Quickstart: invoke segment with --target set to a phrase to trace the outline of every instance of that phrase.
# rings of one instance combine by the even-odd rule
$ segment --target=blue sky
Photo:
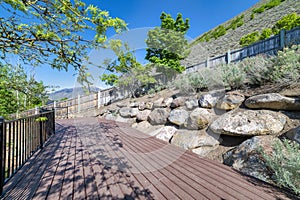
[[[163,11],[170,14],[175,18],[178,12],[182,13],[184,18],[190,18],[190,28],[187,35],[190,39],[194,39],[201,34],[232,18],[257,3],[259,0],[216,0],[212,1],[206,0],[94,0],[85,2],[87,3],[91,3],[98,6],[100,8],[108,11],[112,17],[119,17],[127,22],[129,30],[140,29],[158,26],[160,25],[160,15]],[[45,84],[50,85],[56,85],[61,87],[59,88],[74,87],[76,78],[75,73],[71,68],[68,72],[54,70],[46,67],[41,67],[36,69],[35,70],[36,78],[44,81]],[[113,37],[113,32],[108,33],[108,37]],[[93,75],[99,72],[93,71]],[[95,52],[90,53],[94,54]]]

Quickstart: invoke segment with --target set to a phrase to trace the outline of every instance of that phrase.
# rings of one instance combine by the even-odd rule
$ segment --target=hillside
[[[253,9],[258,8],[262,5],[270,1],[268,0],[263,0],[258,3],[252,7],[238,15],[235,19],[244,15],[244,24],[234,30],[232,29],[226,31],[226,34],[216,39],[212,39],[207,42],[199,42],[199,40],[205,33],[201,35],[197,38],[191,43],[191,52],[189,56],[182,63],[187,67],[205,61],[208,57],[212,57],[217,56],[225,53],[228,49],[232,50],[241,48],[239,41],[242,36],[246,35],[255,31],[260,31],[266,28],[272,28],[273,25],[284,16],[290,14],[294,12],[300,15],[300,2],[297,0],[287,0],[283,2],[279,5],[268,10],[266,10],[262,13],[256,13],[253,19],[251,19],[252,11]],[[225,27],[229,27],[233,19],[232,19],[222,24]],[[213,31],[217,29],[217,27],[212,30]]]

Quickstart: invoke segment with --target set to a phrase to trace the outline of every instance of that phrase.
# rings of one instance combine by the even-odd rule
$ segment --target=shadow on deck
[[[50,139],[45,148],[35,154],[17,173],[5,186],[3,199],[287,199],[296,198],[289,194],[249,177],[242,175],[226,166],[207,159],[201,158],[197,155],[149,136],[129,127],[125,124],[101,120],[94,118],[60,121],[57,125],[57,133]]]

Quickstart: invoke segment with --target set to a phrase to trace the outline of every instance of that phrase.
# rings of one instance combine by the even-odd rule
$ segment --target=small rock
[[[287,97],[283,96],[278,93],[271,93],[267,94],[264,94],[253,96],[249,98],[245,101],[245,105],[249,108],[260,109],[264,109],[283,110],[292,110],[297,111],[295,110],[300,110],[300,100],[299,98],[295,98]]]
[[[150,124],[154,125],[158,125],[165,124],[167,122],[167,118],[168,118],[170,112],[169,109],[165,108],[157,108],[153,110],[148,117],[148,122],[149,120]]]
[[[203,108],[197,108],[191,112],[188,118],[184,124],[184,127],[190,130],[196,130],[206,128],[209,123],[210,123],[214,116],[210,111],[210,110]]]
[[[139,107],[139,103],[137,102],[134,102],[130,103],[129,107],[132,108],[138,108]]]
[[[209,129],[218,134],[230,135],[235,136],[245,136],[268,135],[276,135],[280,133],[283,129],[285,125],[287,120],[286,116],[280,113],[272,111],[266,110],[234,110],[224,114],[210,124]]]
[[[290,87],[283,89],[280,93],[281,95],[291,97],[300,97],[300,83],[295,83],[290,85],[288,86]]]
[[[177,108],[185,105],[186,99],[185,97],[178,97],[176,98],[172,101],[172,102],[170,106],[172,108]]]
[[[136,129],[141,131],[149,128],[151,125],[148,121],[143,121],[139,123],[136,123],[132,124],[132,127]]]
[[[189,116],[189,114],[186,110],[182,109],[176,109],[171,111],[169,116],[168,119],[170,122],[176,125],[180,126],[184,124]]]
[[[182,130],[178,130],[173,136],[172,141],[171,139],[171,144],[173,144],[182,148],[187,149],[185,150],[193,149],[206,146],[210,147],[214,146],[219,145],[219,140],[218,142],[219,136],[219,135],[212,134],[208,134],[205,130],[195,131]]]
[[[155,137],[164,141],[169,142],[170,140],[173,136],[177,130],[175,127],[169,126],[165,126],[161,128],[152,132],[151,134],[150,132],[150,135],[155,136]]]
[[[293,140],[300,144],[300,126],[298,127],[293,129],[289,131],[284,135],[291,140]]]
[[[232,110],[238,107],[244,102],[245,98],[241,93],[234,91],[233,92],[229,92],[221,99],[220,99],[216,105],[216,108],[223,110]]]
[[[145,106],[146,108],[145,103],[146,102],[142,102],[138,105],[140,106],[138,107],[140,111],[145,110]]]
[[[151,102],[147,102],[145,105],[145,109],[152,110],[153,109],[153,105],[155,105]]]
[[[173,98],[171,97],[167,98],[165,98],[162,103],[162,106],[165,107],[170,107],[171,103],[173,102]]]
[[[199,106],[198,101],[197,99],[190,99],[186,101],[185,104],[186,108],[190,110],[191,110],[198,107]]]
[[[122,102],[118,102],[116,105],[117,107],[122,108],[123,107],[127,107],[125,106],[127,105]]]
[[[138,121],[146,121],[147,120],[149,115],[150,115],[151,111],[152,110],[142,110],[144,111],[140,111],[138,112],[136,117]]]
[[[134,117],[137,115],[138,111],[138,109],[136,108],[130,108],[124,107],[120,109],[119,112],[120,116],[125,118]]]
[[[155,101],[154,102],[154,108],[160,108],[164,106],[162,106],[163,102],[164,99],[162,98],[160,98]]]
[[[207,94],[203,94],[205,95],[200,96],[199,101],[199,105],[204,108],[213,108],[215,106],[219,99],[221,99],[224,95],[224,91],[214,91]]]

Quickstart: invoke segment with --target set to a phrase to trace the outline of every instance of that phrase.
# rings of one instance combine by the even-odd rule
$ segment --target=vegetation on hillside
[[[269,28],[263,29],[261,33],[260,33],[257,31],[250,33],[244,36],[240,39],[240,45],[243,46],[247,46],[256,42],[260,40],[266,39],[270,37],[279,33],[282,29],[286,30],[290,30],[298,26],[300,26],[300,16],[295,13],[294,13],[287,15],[282,18],[276,22],[272,29]]]
[[[266,3],[257,8],[255,8],[252,10],[251,19],[253,19],[255,15],[255,14],[259,14],[265,12],[265,10],[268,10],[279,5],[286,0],[271,0]]]
[[[224,88],[231,89],[237,89],[247,87],[255,87],[263,85],[267,83],[288,83],[300,81],[300,45],[295,45],[290,48],[286,48],[278,52],[278,56],[271,57],[263,56],[262,55],[245,59],[240,62],[220,65],[214,68],[203,68],[199,71],[193,74],[183,75],[170,84],[170,87],[174,87],[185,93],[197,92],[197,91],[205,89],[210,89],[209,83],[210,79],[218,77],[220,78],[219,82]]]
[[[244,25],[244,15],[241,15],[231,20],[229,25],[225,27],[224,25],[221,25],[216,28],[205,33],[200,37],[195,40],[191,45],[193,45],[199,42],[208,42],[212,39],[216,39],[226,34],[228,30],[235,30],[235,29]]]

